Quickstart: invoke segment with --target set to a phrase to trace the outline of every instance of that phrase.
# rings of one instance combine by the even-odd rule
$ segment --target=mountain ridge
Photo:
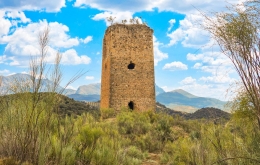
[[[176,89],[172,91],[168,92],[166,92],[160,87],[155,84],[156,97],[156,101],[161,103],[165,105],[169,108],[185,112],[193,112],[198,109],[206,107],[213,107],[221,109],[223,109],[226,102],[213,98],[202,97],[196,96],[182,89]],[[59,86],[58,85],[58,90],[64,90],[63,94],[68,96],[69,97],[79,101],[96,101],[100,100],[101,84],[99,83],[95,83],[93,84],[83,85],[78,88],[77,90],[69,89],[70,88],[64,89],[63,87]],[[14,79],[18,79],[16,80],[23,79],[30,79],[30,75],[21,73],[17,74],[8,76],[2,76],[3,84],[5,86],[10,85]],[[46,92],[45,89],[47,89],[48,85],[52,83],[51,80],[47,79],[43,79],[43,85],[45,86],[42,90],[42,92]]]

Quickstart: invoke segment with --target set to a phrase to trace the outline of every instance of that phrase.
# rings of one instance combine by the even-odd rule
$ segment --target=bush
[[[105,109],[101,109],[101,115],[102,119],[104,119],[111,118],[116,116],[116,111],[114,109],[110,108],[103,108]]]

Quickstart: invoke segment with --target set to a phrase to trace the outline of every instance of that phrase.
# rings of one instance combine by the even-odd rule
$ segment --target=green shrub
[[[101,111],[101,115],[102,119],[105,119],[115,117],[116,113],[116,111],[114,109],[110,108],[106,108],[99,110]]]

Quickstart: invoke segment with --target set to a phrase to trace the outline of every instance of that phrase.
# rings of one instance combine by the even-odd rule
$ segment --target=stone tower
[[[154,72],[153,38],[153,30],[148,27],[148,26],[140,24],[132,24],[128,25],[122,24],[116,24],[107,28],[103,41],[102,73],[101,86],[101,108],[112,108],[118,111],[123,107],[127,107],[133,110],[142,111],[155,110],[155,95]]]

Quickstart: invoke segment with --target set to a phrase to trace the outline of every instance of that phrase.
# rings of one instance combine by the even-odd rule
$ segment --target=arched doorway
[[[129,109],[134,110],[134,105],[133,101],[130,101],[128,104]]]

